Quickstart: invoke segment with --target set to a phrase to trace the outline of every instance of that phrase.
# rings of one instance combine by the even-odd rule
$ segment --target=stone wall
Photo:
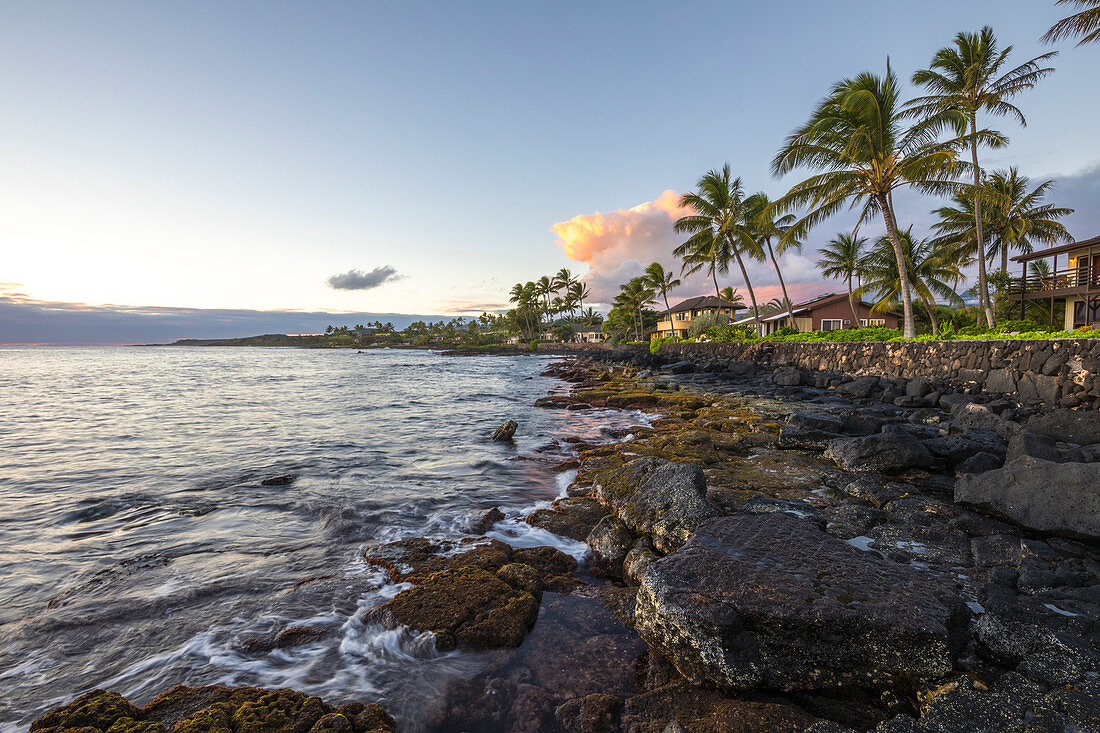
[[[1100,410],[1100,340],[1090,339],[1050,340],[942,341],[839,343],[691,343],[662,345],[661,354],[667,358],[681,358],[698,363],[710,363],[713,370],[721,369],[724,362],[749,362],[763,369],[793,366],[811,372],[829,372],[854,376],[871,374],[892,378],[911,378],[920,376],[939,381],[956,389],[1014,396],[1022,403],[1070,406],[1087,405]]]

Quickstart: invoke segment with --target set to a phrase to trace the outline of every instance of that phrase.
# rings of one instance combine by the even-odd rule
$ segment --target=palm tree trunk
[[[674,337],[676,336],[672,321],[671,310],[667,296],[667,290],[662,290],[662,295],[665,301],[666,305],[667,317],[669,321],[671,335]]]
[[[896,221],[890,202],[886,195],[878,195],[879,204],[882,211],[887,231],[893,248],[898,269],[903,306],[903,315],[904,321],[903,338],[912,338],[916,336],[913,312],[912,294],[908,274],[908,270],[898,235]]]
[[[763,329],[759,311],[754,291],[751,285],[747,271],[745,267],[739,251],[733,244],[732,237],[730,237],[730,243],[742,275],[752,303],[754,318],[756,324],[758,338],[763,336]]]
[[[985,259],[984,225],[982,220],[981,201],[977,190],[981,182],[977,150],[976,127],[976,117],[972,113],[970,117],[971,139],[971,152],[975,191],[974,203],[976,230],[978,268],[979,272],[979,303],[984,311],[988,327],[993,329],[994,323],[994,318],[990,300]]]
[[[793,308],[793,304],[789,298],[787,292],[780,268],[777,261],[772,247],[770,241],[770,237],[766,237],[765,240],[772,263],[778,277],[783,297],[787,307],[791,328],[797,332],[798,330],[795,320]]]
[[[716,277],[717,267],[717,260],[712,258],[712,266],[711,271],[713,282],[716,291],[716,295],[721,301],[721,294],[718,285]]]
[[[1002,276],[1007,275],[1008,261],[1009,254],[1008,247],[1008,242],[1004,240],[1001,247],[1001,270]]]
[[[853,315],[853,323],[856,329],[861,328],[860,321],[855,303],[854,293],[852,286],[852,279],[850,275],[847,279],[849,302]]]
[[[939,333],[939,325],[938,320],[934,312],[934,304],[930,304],[928,300],[922,296],[921,300],[929,317],[931,326],[932,332],[935,335]]]

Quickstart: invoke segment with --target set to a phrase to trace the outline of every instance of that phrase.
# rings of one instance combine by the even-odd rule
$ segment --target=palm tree
[[[858,284],[864,270],[864,248],[868,239],[859,237],[855,231],[848,233],[840,233],[819,250],[818,264],[824,277],[844,280],[847,286],[849,302],[856,328],[860,327],[859,315],[856,307],[854,281]]]
[[[939,324],[935,309],[937,297],[955,303],[962,302],[953,286],[963,278],[955,249],[926,240],[915,240],[911,228],[897,235],[901,243],[911,287],[921,301],[929,317],[933,333],[939,333]],[[874,308],[881,310],[894,301],[901,287],[901,283],[892,240],[884,236],[876,240],[866,259],[866,280],[859,292],[877,292],[878,300]]]
[[[583,301],[591,295],[590,290],[588,286],[576,279],[568,288],[568,294],[571,300],[576,303],[576,308],[583,311]]]
[[[642,311],[645,306],[651,303],[655,294],[653,290],[646,286],[642,277],[636,277],[623,285],[618,296],[614,299],[613,304],[616,308],[630,313],[635,329],[636,341],[642,341],[641,329],[643,325]]]
[[[730,261],[736,259],[755,310],[756,304],[755,295],[742,256],[743,248],[751,254],[756,247],[748,222],[741,178],[732,178],[730,166],[727,162],[721,170],[711,170],[699,179],[696,191],[681,196],[680,207],[694,212],[678,219],[675,224],[675,232],[692,234],[690,238],[674,250],[674,254],[683,260],[685,271],[694,272],[706,266],[714,281],[716,295],[720,295],[716,276],[718,272],[728,273]],[[755,314],[757,329],[761,327],[759,314]]]
[[[556,291],[555,280],[548,276],[542,276],[535,284],[537,289],[538,295],[544,299],[545,312],[549,314],[550,309],[551,297]]]
[[[674,274],[665,270],[659,262],[653,262],[647,267],[643,276],[643,284],[662,296],[666,306],[666,314],[671,328],[672,322],[671,309],[668,299],[668,292],[682,284],[680,280],[675,278]]]
[[[761,256],[765,248],[779,280],[783,298],[786,303],[791,328],[797,331],[793,309],[793,304],[789,298],[781,270],[777,260],[777,251],[780,256],[790,249],[801,250],[802,243],[792,238],[784,238],[797,219],[793,214],[777,215],[775,207],[765,192],[759,192],[746,199],[751,229],[754,234]],[[773,237],[778,243],[774,249],[772,243]],[[763,247],[759,246],[762,241]]]
[[[950,178],[958,171],[956,141],[938,142],[935,136],[951,120],[949,115],[936,115],[903,129],[898,81],[889,66],[883,78],[868,72],[837,83],[806,124],[790,135],[771,166],[778,177],[802,166],[824,171],[795,185],[777,205],[781,209],[807,205],[811,208],[785,236],[789,238],[806,231],[846,206],[862,207],[860,224],[881,213],[898,262],[904,318],[904,337],[915,337],[910,287],[892,200],[893,190],[910,186],[927,193],[939,194],[957,188],[958,184]]]
[[[1056,207],[1042,202],[1054,185],[1053,181],[1044,181],[1029,192],[1030,179],[1013,167],[1006,171],[993,171],[984,182],[979,193],[983,203],[982,218],[984,231],[989,234],[985,256],[991,260],[1000,252],[1002,274],[1007,274],[1009,254],[1013,251],[1028,253],[1033,250],[1033,242],[1049,245],[1059,242],[1070,242],[1074,239],[1058,220],[1073,213],[1073,209]],[[973,257],[977,252],[975,229],[974,197],[959,193],[953,199],[954,205],[942,207],[934,211],[940,217],[934,227],[942,240],[964,248],[966,255]]]
[[[745,308],[743,296],[732,286],[727,286],[720,291],[719,295],[721,299],[731,304],[734,310]]]
[[[1031,89],[1055,69],[1041,65],[1055,56],[1056,52],[1044,54],[1010,70],[1004,69],[1014,48],[1010,45],[1000,51],[993,30],[987,26],[976,34],[961,32],[955,38],[954,45],[940,49],[933,58],[930,68],[918,71],[913,75],[913,84],[926,87],[929,95],[912,100],[909,106],[910,114],[921,117],[950,112],[959,114],[965,121],[965,128],[959,127],[960,134],[970,133],[968,140],[971,158],[977,248],[979,252],[985,249],[984,227],[978,190],[983,179],[977,151],[981,142],[993,148],[1008,143],[1002,135],[986,130],[979,134],[976,120],[980,112],[998,116],[1012,116],[1023,126],[1027,124],[1024,114],[1009,101],[1024,91]],[[993,327],[994,321],[984,258],[978,257],[979,294],[989,327]]]
[[[1100,0],[1058,0],[1055,5],[1069,5],[1083,10],[1059,21],[1042,37],[1042,41],[1049,43],[1073,36],[1081,36],[1077,46],[1081,46],[1088,43],[1100,42]]]

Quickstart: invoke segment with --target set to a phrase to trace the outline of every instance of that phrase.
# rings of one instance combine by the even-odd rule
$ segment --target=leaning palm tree
[[[860,322],[855,300],[855,291],[854,282],[858,284],[864,268],[864,248],[868,239],[859,237],[855,232],[850,233],[840,233],[819,250],[818,264],[824,277],[843,280],[847,285],[849,302],[853,316],[853,322],[858,329]]]
[[[743,249],[751,254],[755,247],[748,221],[741,179],[732,177],[730,166],[727,162],[721,170],[710,170],[697,183],[697,190],[683,195],[680,200],[680,207],[693,212],[680,218],[674,224],[675,232],[691,234],[690,238],[674,250],[674,254],[683,260],[684,270],[690,273],[707,266],[714,281],[716,295],[720,295],[717,280],[717,272],[728,273],[730,260],[736,260],[755,310],[756,304],[755,294],[744,264]],[[755,318],[758,330],[761,324],[758,313]]]
[[[672,322],[671,309],[668,299],[668,292],[682,284],[680,280],[676,278],[673,273],[666,271],[659,262],[653,262],[647,267],[643,276],[643,283],[650,289],[661,295],[666,306],[666,314],[671,328]]]
[[[937,298],[959,304],[961,300],[954,287],[963,277],[954,248],[939,246],[928,240],[915,240],[911,228],[897,234],[901,243],[911,287],[921,302],[929,318],[933,333],[939,333],[939,324],[935,309]],[[885,310],[896,299],[901,287],[892,239],[884,236],[876,240],[866,259],[866,281],[859,291],[877,293],[878,299],[873,309]]]
[[[993,171],[984,182],[979,192],[983,205],[981,213],[984,231],[988,234],[985,257],[992,261],[999,251],[1001,262],[1000,269],[1003,275],[1007,273],[1009,255],[1013,251],[1028,253],[1033,250],[1033,242],[1047,245],[1073,241],[1070,234],[1058,220],[1073,213],[1073,209],[1057,207],[1042,202],[1054,185],[1053,181],[1045,181],[1029,191],[1030,180],[1015,168],[1004,171]],[[940,218],[934,227],[941,241],[961,247],[964,255],[969,258],[977,256],[977,238],[975,232],[974,200],[968,192],[956,194],[951,205],[941,207],[934,212]]]
[[[800,251],[802,243],[796,239],[784,237],[798,219],[792,214],[779,215],[766,193],[759,192],[747,198],[746,203],[751,230],[761,255],[765,249],[778,278],[782,293],[782,298],[786,302],[791,329],[797,330],[793,309],[776,255],[792,249]],[[773,239],[778,243],[773,249]]]
[[[651,303],[655,294],[653,290],[647,287],[642,277],[636,277],[624,284],[613,302],[614,307],[630,313],[635,330],[636,341],[642,341],[643,316],[642,312],[645,306]]]
[[[1000,51],[993,30],[987,26],[977,33],[958,33],[953,45],[940,49],[933,58],[930,68],[918,71],[913,75],[913,83],[926,88],[928,95],[913,100],[908,107],[909,113],[921,117],[953,111],[965,119],[965,128],[959,128],[960,135],[968,133],[972,169],[976,244],[979,252],[985,249],[984,227],[981,212],[982,203],[977,191],[983,178],[978,156],[979,145],[983,143],[991,147],[999,147],[1007,142],[1001,134],[986,130],[979,134],[977,118],[980,113],[1014,117],[1022,126],[1026,126],[1025,115],[1009,100],[1030,89],[1055,69],[1042,65],[1055,56],[1056,52],[1044,54],[1012,69],[1005,68],[1013,49],[1011,45]],[[995,325],[984,258],[978,257],[979,295],[989,327]]]
[[[905,322],[904,336],[915,337],[911,291],[892,201],[894,190],[910,186],[926,193],[941,194],[959,186],[953,179],[959,169],[956,141],[940,142],[936,136],[949,123],[958,124],[957,115],[945,114],[922,119],[907,128],[903,127],[899,83],[888,64],[885,77],[867,73],[837,83],[806,124],[790,135],[772,163],[773,174],[780,176],[802,166],[823,171],[795,185],[776,205],[783,210],[808,204],[809,210],[784,237],[791,238],[801,234],[846,206],[861,208],[860,224],[881,215],[895,252],[900,278],[900,291]]]
[[[1052,43],[1064,38],[1075,37],[1081,37],[1076,46],[1080,46],[1090,43],[1100,42],[1100,0],[1058,0],[1055,5],[1069,5],[1083,10],[1061,20],[1056,24],[1040,39],[1047,43]]]
[[[551,297],[556,291],[555,282],[553,278],[544,275],[536,282],[537,292],[544,300],[545,313],[549,314],[551,305]]]

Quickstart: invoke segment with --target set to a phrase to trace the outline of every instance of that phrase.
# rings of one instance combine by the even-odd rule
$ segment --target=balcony
[[[1012,278],[1009,285],[1009,295],[1015,300],[1026,300],[1063,297],[1071,295],[1083,295],[1092,292],[1100,293],[1100,263],[1090,268],[1079,268],[1070,272]]]

